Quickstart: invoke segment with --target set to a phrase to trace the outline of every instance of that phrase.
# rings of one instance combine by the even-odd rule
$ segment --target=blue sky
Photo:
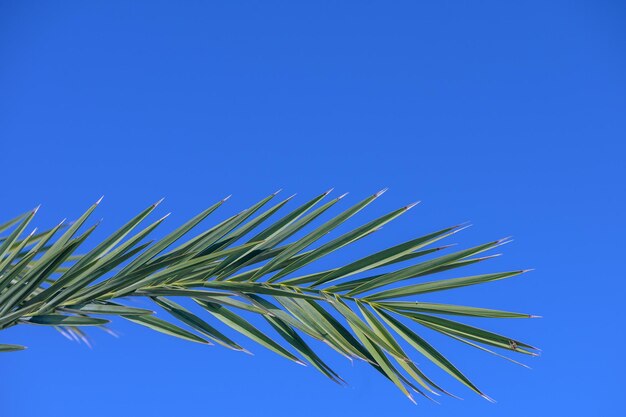
[[[4,174],[1,213],[4,219],[42,203],[37,225],[47,227],[64,217],[73,218],[104,193],[100,237],[158,198],[166,197],[159,213],[173,212],[163,232],[228,194],[234,195],[217,219],[233,213],[281,187],[301,201],[334,186],[339,194],[350,190],[349,203],[387,186],[389,192],[355,220],[354,225],[418,199],[423,203],[373,237],[335,259],[339,262],[458,222],[471,221],[474,226],[454,238],[466,246],[510,235],[516,240],[502,249],[505,255],[477,269],[483,272],[535,267],[535,271],[520,278],[441,294],[440,301],[531,312],[545,317],[539,320],[483,323],[491,329],[504,329],[543,348],[542,357],[527,361],[532,371],[436,338],[440,348],[498,402],[492,405],[444,377],[445,385],[466,399],[413,405],[365,364],[350,364],[322,350],[351,385],[339,388],[310,368],[298,367],[248,342],[254,356],[188,343],[117,321],[121,339],[95,332],[92,350],[63,339],[54,330],[23,326],[1,333],[0,342],[28,344],[28,351],[0,356],[2,414],[8,417],[59,416],[86,410],[91,417],[117,415],[199,415],[348,416],[381,414],[447,416],[603,415],[624,416],[623,270],[626,155],[626,8],[618,1],[486,2],[82,2],[4,1],[0,6],[0,159]]]

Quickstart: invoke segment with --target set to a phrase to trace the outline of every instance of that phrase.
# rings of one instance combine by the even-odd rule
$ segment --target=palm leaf
[[[204,344],[216,343],[232,349],[245,351],[234,338],[211,324],[215,322],[294,362],[311,365],[331,380],[342,384],[343,380],[307,341],[306,337],[325,343],[342,356],[367,362],[411,399],[411,390],[425,395],[447,393],[410,358],[415,351],[473,391],[486,397],[465,374],[416,331],[413,326],[433,330],[476,349],[502,356],[487,346],[535,356],[537,349],[528,343],[441,316],[481,318],[524,318],[536,316],[486,308],[418,301],[413,297],[509,278],[526,271],[500,272],[423,282],[422,278],[480,263],[494,256],[475,256],[505,243],[502,239],[439,256],[435,255],[451,246],[432,246],[463,229],[455,226],[429,233],[333,268],[304,274],[299,271],[370,235],[414,206],[408,205],[371,220],[321,244],[315,244],[382,195],[380,191],[314,227],[314,222],[341,201],[343,196],[321,203],[330,192],[325,192],[275,220],[270,220],[293,199],[289,198],[260,211],[277,193],[272,194],[249,208],[188,238],[192,231],[199,230],[201,222],[225,203],[222,199],[161,239],[143,242],[166,218],[140,226],[157,209],[158,202],[146,208],[88,251],[81,251],[97,224],[81,232],[100,200],[57,236],[62,224],[44,233],[23,235],[34,220],[36,209],[0,225],[0,285],[0,329],[26,324],[52,326],[68,338],[90,344],[83,326],[104,327],[108,320],[97,316],[119,317],[168,335]],[[179,323],[154,316],[152,310],[126,306],[123,301],[137,297],[152,300]],[[191,299],[204,310],[204,318],[175,302],[171,298]],[[0,344],[0,352],[23,350],[20,345]]]

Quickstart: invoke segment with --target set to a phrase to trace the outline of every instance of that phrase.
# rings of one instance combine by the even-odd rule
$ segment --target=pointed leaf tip
[[[232,194],[231,194],[227,196],[221,200],[221,202],[225,202],[231,198],[232,196]]]
[[[386,187],[382,189],[373,195],[376,197],[378,197],[385,193],[388,189],[388,187]]]
[[[481,396],[482,397],[488,401],[492,403],[496,403],[496,401],[492,398],[488,396],[485,394],[480,394]]]
[[[8,344],[0,344],[0,352],[10,352],[19,351],[27,349],[27,347],[22,345]]]
[[[417,201],[415,202],[410,204],[404,207],[405,210],[407,211],[419,204],[421,203],[421,201]]]
[[[165,197],[162,197],[161,199],[156,202],[151,206],[156,207],[160,204],[160,203],[164,201]]]
[[[347,192],[343,194],[338,197],[337,198],[338,201],[342,199],[350,193],[348,192]]]
[[[451,247],[458,246],[458,243],[450,243],[452,244],[447,244],[436,248],[436,250],[442,250],[447,249]]]
[[[103,200],[104,196],[103,194],[95,203],[94,205],[99,205],[102,200]]]
[[[454,226],[455,230],[452,231],[452,234],[455,234],[464,230],[468,229],[468,228],[473,226],[471,223],[467,222]]]
[[[336,187],[333,187],[331,188],[324,193],[323,192],[324,196],[326,196],[331,193],[334,189]]]
[[[283,189],[281,188],[279,189],[273,193],[272,192],[272,196],[275,196],[280,193]]]

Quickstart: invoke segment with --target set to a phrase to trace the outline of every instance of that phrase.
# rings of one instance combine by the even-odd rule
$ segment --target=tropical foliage
[[[436,280],[436,274],[488,260],[483,253],[507,242],[498,240],[443,255],[439,253],[450,246],[436,246],[439,242],[464,228],[453,226],[396,245],[335,268],[304,274],[302,268],[367,236],[413,207],[408,205],[331,239],[321,239],[383,194],[378,192],[308,231],[307,226],[342,199],[343,195],[325,202],[329,191],[280,216],[274,216],[291,198],[261,210],[276,197],[276,193],[212,227],[197,233],[198,225],[227,200],[220,201],[157,241],[146,241],[146,237],[160,225],[166,217],[139,227],[159,204],[148,207],[90,250],[84,250],[85,242],[98,225],[83,229],[99,201],[72,223],[62,224],[39,234],[36,230],[24,236],[37,208],[0,226],[0,283],[0,330],[17,325],[52,326],[67,337],[89,342],[83,326],[107,327],[108,317],[115,316],[166,334],[202,344],[218,344],[230,349],[246,351],[224,328],[228,328],[297,363],[308,363],[335,382],[342,383],[341,377],[319,356],[306,339],[319,339],[345,358],[364,360],[413,400],[412,391],[427,397],[447,392],[425,374],[412,358],[416,353],[431,361],[471,390],[488,398],[453,364],[419,333],[421,327],[429,329],[471,346],[499,355],[493,348],[534,356],[537,349],[527,343],[457,321],[454,317],[527,318],[531,315],[483,308],[414,301],[415,296],[509,278],[525,272],[520,270]],[[161,313],[129,305],[127,301],[139,297],[153,301]],[[206,319],[173,300],[185,303],[193,302],[206,312]],[[0,344],[0,351],[17,351],[25,347],[12,344]],[[261,316],[269,325],[260,327],[251,315]],[[227,325],[219,330],[214,319]],[[163,310],[168,313],[169,319],[162,318]]]

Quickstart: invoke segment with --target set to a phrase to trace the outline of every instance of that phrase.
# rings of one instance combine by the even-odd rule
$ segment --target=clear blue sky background
[[[0,158],[3,174],[1,215],[6,218],[43,203],[37,224],[46,227],[64,217],[73,218],[104,193],[100,237],[155,200],[167,197],[159,213],[173,212],[162,233],[227,194],[235,195],[217,219],[235,212],[279,188],[299,193],[299,202],[334,185],[338,192],[350,191],[349,204],[385,186],[391,190],[351,225],[418,199],[424,203],[374,237],[334,258],[338,262],[442,227],[470,220],[475,226],[454,238],[464,246],[513,234],[516,242],[503,248],[506,255],[476,269],[489,272],[514,268],[537,268],[522,278],[440,294],[439,300],[543,314],[542,320],[483,323],[493,329],[504,329],[541,347],[544,354],[525,369],[445,340],[434,341],[499,403],[488,403],[444,377],[445,384],[466,400],[443,399],[442,406],[423,401],[416,407],[365,364],[351,364],[323,351],[351,385],[339,388],[311,369],[296,366],[248,342],[255,356],[188,343],[119,321],[120,340],[96,331],[93,350],[66,340],[51,329],[27,327],[2,332],[0,342],[28,344],[29,350],[0,357],[0,415],[10,417],[81,415],[290,416],[425,415],[432,416],[625,415],[624,394],[624,227],[626,163],[626,8],[621,1],[484,2],[141,2],[3,1],[0,5]]]

